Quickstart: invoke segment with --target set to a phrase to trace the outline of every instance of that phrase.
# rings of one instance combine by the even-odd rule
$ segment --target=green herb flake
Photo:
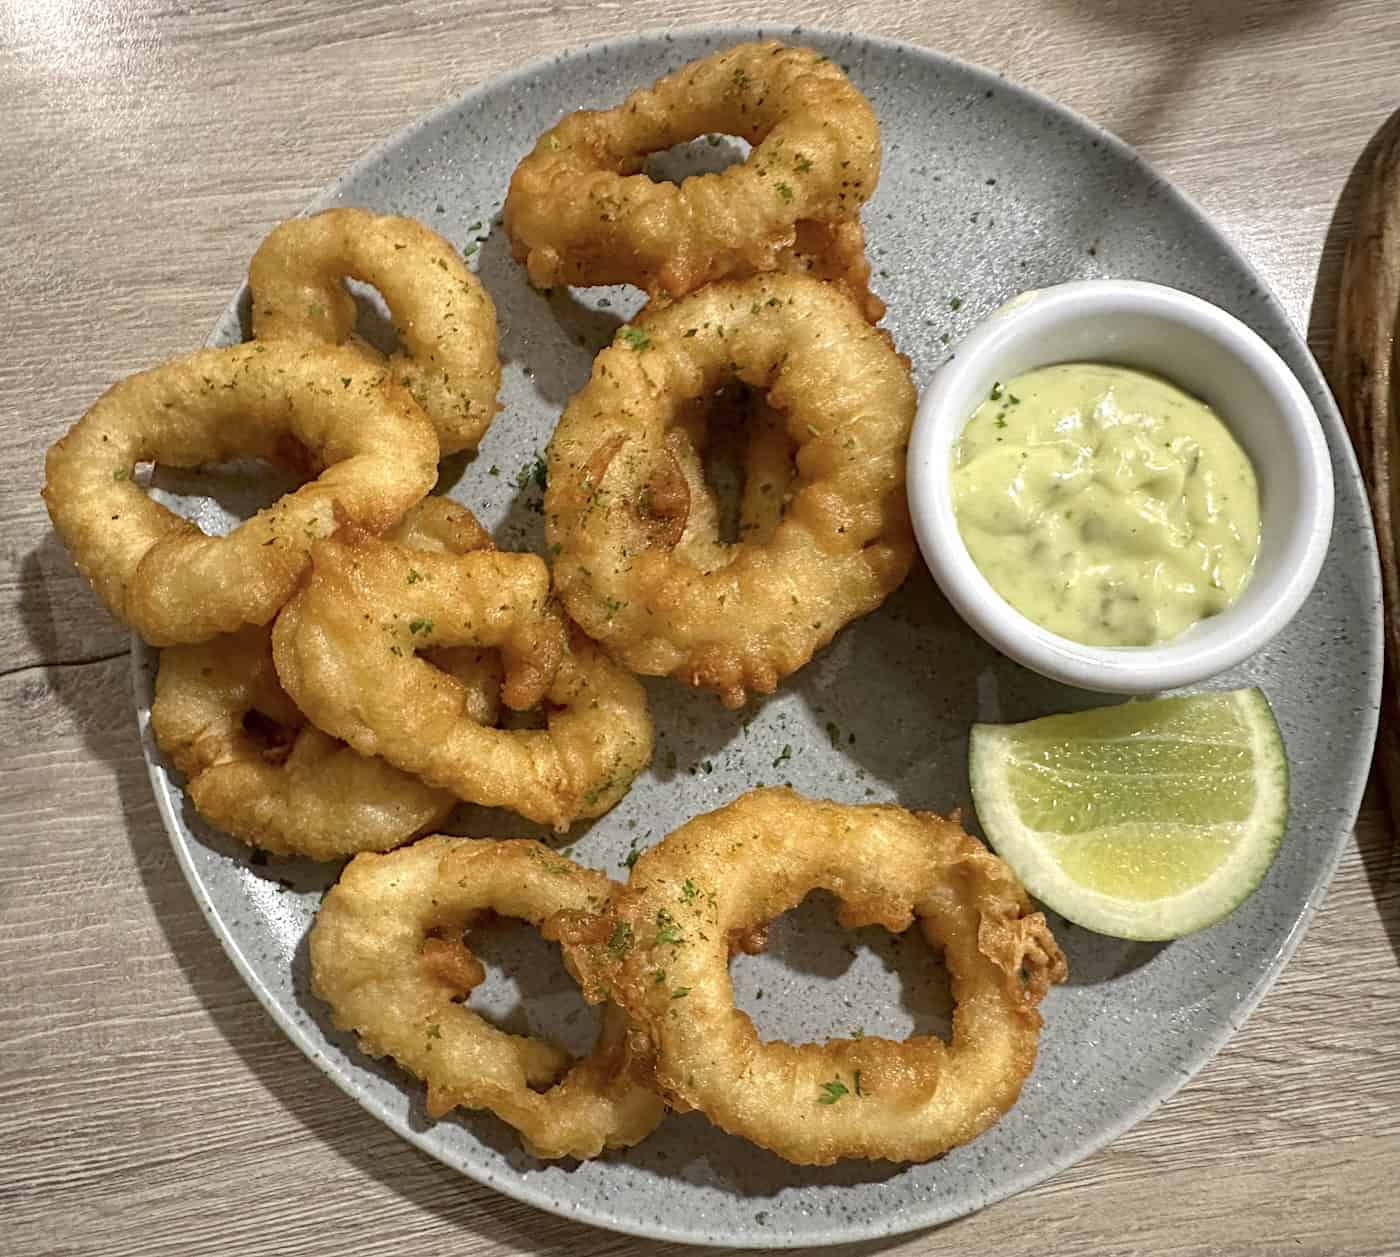
[[[112,480],[119,482],[128,480],[130,477],[130,471],[126,468],[119,468],[112,473]]]
[[[409,569],[407,576],[407,583],[411,585],[416,583],[422,579],[421,574],[415,569]]]
[[[824,1093],[818,1097],[817,1103],[824,1105],[830,1105],[835,1103],[841,1098],[850,1093],[849,1088],[838,1078],[820,1085],[820,1089]]]
[[[618,338],[635,351],[643,351],[650,347],[651,343],[649,336],[643,330],[629,326],[624,326],[618,333]]]
[[[793,192],[791,186],[784,182],[780,182],[776,184],[776,190],[785,203],[791,202],[793,198]]]
[[[825,725],[825,729],[830,740],[833,746],[839,746],[841,738],[841,732],[838,725],[833,721],[828,721]]]
[[[671,998],[674,1000],[684,998],[690,993],[691,987],[677,987],[671,991]]]
[[[691,879],[687,878],[683,883],[681,897],[681,901],[687,903],[691,902],[698,896],[699,892],[698,888]]]
[[[780,753],[774,760],[772,766],[776,768],[792,758],[793,750],[791,744],[785,744]]]
[[[961,298],[957,296],[949,297],[948,305],[950,310],[954,312],[959,311],[963,303]]]
[[[716,147],[720,145],[722,138],[719,134],[711,133],[705,136],[706,143],[712,147]]]
[[[1000,399],[1003,394],[1003,385],[998,381],[992,385],[989,396],[991,400],[995,401]]]
[[[493,464],[488,470],[488,474],[494,477],[499,477],[500,473],[500,469],[498,465]]]
[[[633,944],[633,930],[631,925],[625,922],[618,924],[612,933],[608,943],[608,949],[611,954],[618,957],[624,956]]]
[[[426,1034],[429,1039],[441,1039],[442,1035],[439,1023],[432,1023],[426,1026]]]
[[[433,621],[429,618],[423,617],[413,619],[409,624],[409,630],[411,634],[415,636],[421,633],[427,634],[431,632],[433,627]]]

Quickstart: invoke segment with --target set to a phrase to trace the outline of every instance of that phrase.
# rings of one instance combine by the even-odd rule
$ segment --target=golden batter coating
[[[980,1135],[1013,1106],[1036,1060],[1041,1021],[1038,1006],[1050,985],[1066,977],[1065,958],[1009,867],[949,819],[890,806],[855,806],[809,800],[787,789],[754,790],[718,810],[696,818],[642,854],[604,919],[609,943],[580,947],[574,961],[595,999],[604,987],[649,1035],[656,1054],[656,1080],[673,1106],[700,1109],[716,1124],[800,1164],[828,1164],[849,1156],[910,1162],[931,1159]],[[944,954],[956,1003],[951,1043],[927,1034],[897,1041],[871,1036],[809,1045],[760,1040],[748,1016],[736,1008],[728,968],[732,933],[753,928],[794,907],[815,888],[837,896],[839,922],[849,927],[877,924],[898,933],[917,923],[927,943]]]
[[[806,662],[846,624],[873,610],[904,580],[912,561],[913,543],[904,491],[905,450],[917,400],[907,360],[833,287],[802,276],[776,275],[717,283],[672,304],[648,310],[596,358],[589,382],[566,408],[551,441],[545,511],[556,585],[570,615],[615,657],[640,674],[674,676],[688,684],[715,690],[728,706],[741,706],[749,690],[765,693]],[[728,546],[712,535],[712,508],[701,488],[693,436],[697,406],[735,381],[757,392],[770,410],[755,410],[756,438],[767,413],[782,417],[781,441],[769,438],[760,459],[751,458],[746,495],[780,497],[761,530]],[[763,518],[756,504],[748,504],[750,522]]]
[[[799,235],[803,223],[837,224],[854,220],[878,182],[881,154],[878,123],[867,101],[834,63],[814,50],[767,42],[743,44],[690,63],[610,110],[573,112],[544,134],[513,174],[505,207],[505,227],[535,286],[631,283],[656,296],[679,297],[718,279],[792,268],[792,254],[834,245],[831,266],[843,271],[852,236]],[[754,146],[746,161],[716,174],[692,176],[679,185],[653,180],[641,172],[644,156],[708,133],[737,134]],[[869,277],[857,264],[848,279],[859,289]]]
[[[650,1085],[650,1063],[617,1007],[606,1009],[599,1041],[590,1055],[575,1063],[552,1042],[505,1033],[466,1005],[466,997],[484,978],[484,970],[469,948],[469,928],[479,913],[490,912],[542,928],[559,912],[600,912],[613,887],[606,875],[580,867],[538,842],[461,839],[435,836],[387,855],[356,856],[326,897],[309,936],[313,988],[330,1006],[337,1026],[357,1032],[362,1048],[373,1056],[389,1056],[428,1084],[427,1112],[436,1118],[456,1107],[491,1110],[518,1130],[529,1152],[541,1158],[596,1156],[606,1148],[631,1146],[653,1131],[665,1107]]]

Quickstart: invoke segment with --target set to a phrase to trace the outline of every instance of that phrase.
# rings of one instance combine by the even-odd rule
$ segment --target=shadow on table
[[[1123,103],[1121,115],[1099,119],[1108,129],[1133,146],[1149,143],[1160,132],[1178,97],[1188,94],[1198,68],[1206,62],[1213,48],[1250,43],[1263,35],[1287,30],[1311,16],[1340,6],[1343,0],[1168,0],[1050,0],[1050,6],[1061,9],[1068,19],[1081,21],[1086,27],[1120,28],[1137,33],[1145,51],[1153,52],[1153,64],[1134,88],[1132,99]]]

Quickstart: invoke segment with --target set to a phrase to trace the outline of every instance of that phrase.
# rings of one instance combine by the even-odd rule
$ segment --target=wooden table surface
[[[0,941],[0,1251],[17,1254],[507,1254],[672,1254],[682,1250],[587,1229],[500,1198],[421,1155],[343,1097],[288,1043],[242,984],[199,915],[171,853],[152,800],[134,726],[125,632],[102,613],[53,537],[38,494],[43,450],[116,378],[197,345],[223,306],[259,239],[370,145],[470,85],[577,42],[655,26],[749,17],[749,6],[686,0],[659,8],[621,3],[295,3],[0,0],[0,394],[9,417],[0,436],[0,763]],[[1127,1136],[1039,1189],[888,1249],[904,1254],[1373,1254],[1400,1253],[1400,866],[1373,789],[1328,898],[1286,973],[1241,1034],[1183,1092]],[[1371,134],[1400,102],[1400,4],[1387,0],[864,0],[848,5],[790,4],[773,15],[895,36],[977,61],[1066,102],[1136,145],[1250,254],[1326,365],[1351,170]]]

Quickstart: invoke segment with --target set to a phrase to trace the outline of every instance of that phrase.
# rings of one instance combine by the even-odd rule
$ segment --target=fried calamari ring
[[[601,815],[619,800],[650,757],[654,735],[641,685],[578,633],[569,642],[564,621],[549,600],[549,570],[540,558],[523,554],[423,555],[359,534],[317,544],[309,581],[290,603],[274,633],[274,657],[282,685],[315,723],[367,755],[378,755],[473,804],[506,808],[561,830],[578,818]],[[519,711],[543,702],[547,728],[491,730],[463,717],[461,685],[416,653],[456,645],[500,647],[505,667],[504,702]]]
[[[476,447],[495,415],[500,378],[495,307],[489,295],[450,243],[414,219],[346,207],[286,221],[274,229],[255,253],[249,266],[253,333],[258,340],[299,340],[336,345],[351,339],[356,321],[356,303],[342,281],[349,277],[375,286],[389,305],[403,348],[387,359],[393,377],[410,390],[434,425],[443,455]]]
[[[433,486],[439,450],[430,425],[412,398],[357,352],[292,343],[253,344],[203,350],[123,380],[108,390],[48,454],[44,497],[55,529],[105,605],[153,645],[201,642],[248,624],[267,624],[290,595],[307,566],[311,542],[334,531],[337,513],[373,532],[388,528]],[[187,468],[242,458],[282,460],[290,440],[326,468],[317,478],[240,524],[228,536],[212,537],[151,499],[132,476],[141,461]]]
[[[905,579],[914,547],[904,494],[904,454],[917,399],[906,360],[832,287],[798,275],[721,282],[643,317],[596,358],[589,384],[568,404],[550,444],[545,510],[549,541],[558,548],[554,569],[557,588],[571,616],[615,657],[640,674],[674,676],[693,686],[715,689],[728,707],[740,706],[749,691],[770,692],[846,624],[876,607]],[[784,488],[785,510],[769,537],[728,546],[697,544],[689,516],[702,509],[684,453],[689,406],[737,380],[761,393],[784,418],[786,439],[795,449],[796,477]]]
[[[879,323],[886,311],[886,304],[870,288],[871,268],[866,251],[864,230],[858,217],[832,223],[804,220],[797,223],[795,244],[782,254],[776,269],[782,273],[805,274],[833,284],[857,306],[870,324]]]
[[[773,271],[798,242],[799,223],[852,221],[876,187],[880,165],[879,126],[867,101],[827,56],[771,42],[744,44],[688,64],[609,111],[576,111],[544,134],[513,174],[503,216],[515,252],[536,287],[631,283],[654,295],[679,297],[719,278]],[[739,135],[754,146],[746,161],[717,174],[693,176],[678,186],[640,174],[645,156],[709,132]]]
[[[656,1080],[669,1099],[703,1111],[714,1123],[800,1164],[828,1164],[846,1156],[914,1162],[935,1157],[985,1131],[1014,1104],[1036,1058],[1041,1020],[1037,1007],[1051,983],[1064,980],[1066,964],[1044,920],[1007,866],[948,819],[889,806],[853,806],[807,800],[787,789],[757,790],[690,822],[642,854],[606,919],[618,944],[581,948],[574,965],[596,998],[600,982],[650,1036],[656,1052]],[[730,932],[770,921],[820,887],[838,897],[838,919],[847,927],[877,924],[899,933],[916,921],[929,945],[943,952],[956,1002],[951,1043],[926,1035],[899,1042],[871,1036],[810,1045],[760,1041],[748,1016],[736,1008],[728,969]]]
[[[452,792],[435,788],[377,758],[364,756],[310,724],[279,684],[274,668],[270,627],[252,626],[205,643],[163,649],[150,720],[157,742],[187,779],[186,792],[199,814],[245,843],[271,852],[328,860],[364,851],[385,851],[444,821],[458,802]],[[468,510],[444,498],[429,498],[416,506],[386,537],[409,547],[459,553],[491,548],[491,539]],[[433,659],[462,683],[465,714],[482,725],[493,724],[498,717],[501,665],[494,652],[463,650],[438,652]]]
[[[464,1004],[465,997],[484,979],[484,969],[462,938],[474,917],[484,910],[543,927],[556,912],[599,912],[613,887],[604,874],[578,866],[540,843],[431,837],[390,854],[355,857],[325,899],[308,938],[314,990],[330,1005],[336,1026],[356,1032],[362,1048],[373,1056],[389,1056],[426,1083],[428,1115],[440,1117],[455,1107],[489,1109],[518,1130],[528,1151],[539,1158],[594,1157],[606,1148],[632,1146],[652,1131],[664,1115],[664,1104],[650,1086],[650,1060],[634,1051],[625,1018],[617,1007],[608,1006],[597,1045],[589,1056],[575,1063],[551,1042],[504,1033]]]

